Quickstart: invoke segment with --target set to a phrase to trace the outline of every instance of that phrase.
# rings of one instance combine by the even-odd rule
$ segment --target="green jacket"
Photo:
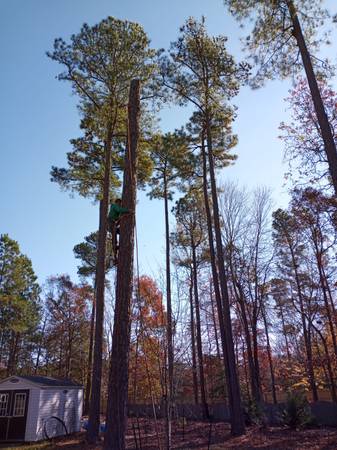
[[[110,206],[110,208],[108,216],[109,221],[116,221],[124,214],[129,212],[127,208],[124,208],[118,205],[119,204],[112,203]]]

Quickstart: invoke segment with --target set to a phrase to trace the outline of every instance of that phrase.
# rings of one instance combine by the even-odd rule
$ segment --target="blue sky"
[[[152,46],[168,48],[169,42],[176,39],[179,27],[189,15],[198,18],[205,16],[210,34],[226,34],[229,38],[228,48],[239,59],[241,55],[239,38],[243,32],[226,12],[221,0],[140,0],[56,0],[1,0],[0,9],[1,56],[2,60],[0,113],[1,119],[0,233],[7,233],[20,244],[21,250],[31,258],[40,282],[44,282],[48,275],[68,273],[75,279],[77,262],[73,256],[72,248],[98,226],[98,208],[89,201],[60,191],[57,185],[49,181],[51,165],[64,166],[66,152],[70,150],[69,139],[79,136],[79,118],[76,108],[76,99],[71,93],[70,86],[54,79],[61,68],[46,57],[45,52],[51,49],[55,37],[63,37],[66,41],[71,34],[78,32],[84,21],[93,25],[109,15],[141,23],[152,42]],[[236,149],[239,159],[234,166],[223,171],[220,178],[238,180],[240,184],[252,187],[262,184],[272,188],[275,206],[285,206],[287,199],[282,177],[287,167],[282,165],[282,143],[277,139],[279,123],[287,117],[284,99],[290,86],[289,82],[273,81],[264,88],[253,91],[245,87],[235,101],[238,108],[238,117],[234,127],[239,136],[239,144]],[[137,211],[137,223],[141,272],[151,275],[157,272],[159,266],[164,264],[163,242],[163,209],[160,201],[150,201],[144,193],[140,193]],[[188,110],[173,108],[163,110],[161,124],[162,130],[171,130],[184,124],[189,116]],[[334,1],[330,0],[325,3],[333,7]],[[328,51],[333,55],[335,46]]]

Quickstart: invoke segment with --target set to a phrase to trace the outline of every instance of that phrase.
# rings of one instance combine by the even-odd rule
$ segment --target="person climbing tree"
[[[117,261],[119,245],[118,235],[120,234],[120,220],[123,215],[129,213],[129,209],[121,207],[121,199],[116,199],[115,202],[111,203],[109,212],[108,217],[108,228],[111,234],[112,242],[112,248],[115,264]]]

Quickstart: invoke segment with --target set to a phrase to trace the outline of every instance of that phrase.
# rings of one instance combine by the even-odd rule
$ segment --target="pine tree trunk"
[[[210,286],[210,301],[211,305],[212,317],[214,331],[214,335],[216,347],[216,352],[219,362],[223,362],[222,361],[220,350],[218,334],[218,326],[216,322],[216,318],[214,305],[213,300],[212,286],[210,281],[209,288]],[[222,366],[222,375],[221,379],[222,391],[225,399],[227,399],[227,392],[226,387],[225,374],[223,364]]]
[[[245,349],[245,340],[243,336],[242,337],[242,355],[244,366],[244,370],[245,382],[247,394],[247,399],[250,403],[252,399],[250,391],[250,377],[248,376],[247,361]]]
[[[326,281],[326,287],[330,304],[330,306],[332,313],[334,324],[337,331],[337,313],[332,294],[328,280],[328,279],[325,273],[324,267],[322,265],[322,271],[324,278]]]
[[[303,332],[304,341],[306,352],[307,362],[306,367],[307,365],[307,371],[314,402],[318,401],[318,395],[315,377],[313,365],[312,348],[311,343],[311,339],[305,318],[304,307],[301,293],[299,295],[300,307]]]
[[[12,336],[11,341],[9,356],[7,366],[7,376],[14,374],[16,367],[16,362],[15,364],[16,359],[16,355],[18,350],[18,346],[20,338],[20,333],[12,332]]]
[[[209,169],[211,185],[211,190],[213,207],[214,227],[216,242],[216,252],[218,265],[221,295],[223,304],[223,308],[225,327],[225,333],[227,353],[227,380],[228,386],[229,404],[231,415],[231,433],[234,435],[241,435],[245,433],[245,427],[244,423],[239,382],[236,370],[234,346],[233,341],[229,299],[223,252],[219,212],[214,163],[212,148],[212,139],[209,119],[206,117],[206,126]]]
[[[329,349],[326,340],[321,332],[315,327],[314,328],[316,332],[317,332],[321,339],[324,349],[326,359],[328,368],[329,379],[331,396],[333,402],[337,403],[336,384],[335,386],[334,377],[334,372],[332,367],[331,360],[329,353]]]
[[[252,347],[252,341],[250,333],[249,326],[246,309],[246,305],[245,296],[242,287],[237,279],[234,269],[233,264],[232,258],[232,254],[229,254],[229,260],[230,270],[233,283],[233,288],[234,294],[239,305],[239,310],[241,314],[241,319],[243,328],[243,332],[246,343],[247,357],[249,370],[249,374],[251,393],[252,397],[256,403],[259,403],[261,399],[259,383],[256,377],[256,373]]]
[[[296,40],[302,59],[315,109],[323,141],[328,162],[329,170],[332,181],[334,187],[335,195],[337,195],[337,156],[336,147],[328,118],[326,114],[325,110],[312,64],[311,58],[308,50],[306,44],[293,0],[287,0],[287,4],[292,22],[293,26],[293,34]]]
[[[218,331],[215,314],[214,307],[212,291],[212,287],[211,283],[209,284],[210,290],[209,294],[210,298],[210,302],[212,315],[213,326],[214,332],[214,338],[216,346],[216,353],[219,360],[221,359],[219,343],[218,335]]]
[[[327,320],[328,322],[334,350],[335,356],[337,359],[337,342],[334,324],[330,308],[329,299],[328,293],[329,294],[327,287],[328,283],[323,270],[322,255],[319,249],[318,244],[315,238],[315,233],[316,232],[312,231],[312,238],[314,242],[316,262],[320,280],[321,288],[323,294],[323,298],[325,307]]]
[[[109,124],[106,139],[104,146],[105,160],[103,194],[103,198],[100,204],[99,231],[98,236],[97,264],[96,275],[96,305],[95,328],[93,363],[89,415],[89,421],[87,435],[87,439],[89,443],[95,443],[99,435],[101,396],[102,361],[103,339],[104,311],[105,277],[107,224],[107,220],[109,201],[111,165],[112,141],[112,128]]]
[[[198,390],[197,367],[196,361],[195,340],[195,331],[194,318],[193,295],[193,270],[191,267],[190,282],[189,294],[190,300],[190,318],[191,338],[192,360],[192,369],[193,385],[194,399],[195,405],[199,403],[198,394]]]
[[[196,251],[192,236],[191,242],[192,252],[193,272],[193,276],[194,296],[196,316],[197,334],[197,351],[198,355],[199,375],[201,394],[201,402],[203,414],[203,419],[209,419],[209,412],[206,395],[205,378],[204,374],[203,359],[202,345],[201,334],[201,328],[200,309],[198,288],[197,275],[197,270]]]
[[[260,372],[258,354],[258,346],[257,325],[257,316],[256,311],[255,311],[251,320],[252,339],[253,345],[254,370],[254,380],[256,387],[256,401],[259,402],[261,401],[261,393]]]
[[[170,239],[169,220],[168,201],[167,182],[165,174],[164,177],[164,194],[165,216],[165,228],[166,250],[166,289],[167,311],[167,347],[168,369],[168,381],[166,400],[166,446],[167,450],[171,450],[171,431],[172,413],[174,393],[173,390],[173,368],[174,364],[173,345],[172,315],[171,283],[170,258]]]
[[[286,329],[283,307],[281,302],[279,303],[280,311],[280,315],[282,326],[282,330],[285,341],[286,347],[287,357],[289,364],[291,360],[289,345]]]
[[[140,80],[131,80],[128,112],[129,128],[123,183],[122,203],[131,213],[122,218],[120,228],[120,246],[117,269],[116,299],[114,321],[108,390],[108,398],[106,420],[106,430],[104,442],[104,449],[115,450],[125,450],[125,437],[127,422],[127,413],[126,409],[128,390],[128,360],[129,354],[131,321],[130,314],[133,280],[134,238],[137,177],[137,151],[139,136],[140,102]]]
[[[225,336],[225,328],[223,311],[221,295],[219,285],[219,281],[214,244],[213,231],[213,225],[209,201],[207,171],[207,164],[204,137],[202,134],[201,141],[201,147],[203,171],[203,192],[206,215],[208,234],[208,238],[210,253],[212,276],[215,295],[217,313],[220,331],[221,344],[223,353],[225,372],[227,377],[227,346]]]
[[[90,402],[91,383],[92,369],[93,349],[94,337],[95,315],[95,298],[93,298],[92,310],[91,314],[90,327],[89,350],[87,366],[87,375],[85,391],[85,397],[83,410],[83,414],[86,415],[88,414]]]
[[[43,323],[42,332],[42,336],[41,336],[38,348],[35,366],[34,369],[34,373],[37,374],[39,367],[40,359],[42,350],[42,346],[44,338],[45,333],[45,329],[47,321],[47,317],[45,316]],[[0,350],[0,355],[1,353],[1,348]],[[0,361],[1,363],[1,358]]]
[[[264,324],[266,338],[267,350],[268,360],[271,378],[271,383],[273,402],[275,404],[277,404],[277,400],[275,383],[275,379],[273,363],[271,349],[269,335],[268,324],[267,320],[266,313],[263,303],[262,304],[262,309],[261,307],[262,316]]]
[[[300,306],[301,319],[302,323],[303,333],[307,359],[307,371],[314,402],[318,401],[318,394],[315,377],[313,365],[312,352],[311,340],[310,335],[310,330],[308,330],[304,308],[304,302],[303,298],[302,291],[299,274],[297,268],[298,264],[291,244],[288,239],[288,243],[291,254],[292,262],[295,278],[297,290],[298,297]]]

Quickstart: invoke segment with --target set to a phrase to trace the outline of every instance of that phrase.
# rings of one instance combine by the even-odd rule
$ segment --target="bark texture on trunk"
[[[315,238],[315,230],[312,230],[312,238],[314,243],[317,266],[319,274],[320,281],[326,313],[327,320],[329,325],[330,332],[332,340],[335,356],[337,359],[337,340],[335,330],[333,317],[332,312],[330,308],[329,295],[328,282],[324,273],[323,260],[322,252],[320,251],[319,246]]]
[[[266,343],[268,359],[269,366],[271,379],[271,385],[273,401],[274,404],[277,404],[276,387],[275,382],[275,378],[273,362],[272,353],[269,336],[268,323],[264,306],[261,309],[264,326],[266,339]],[[262,304],[263,305],[263,301]]]
[[[35,366],[34,369],[34,374],[37,374],[39,367],[40,358],[42,351],[42,347],[45,335],[45,330],[47,322],[47,317],[45,317],[43,323],[42,331],[39,343],[38,348]],[[0,356],[1,354],[1,345],[0,347]],[[0,358],[0,363],[1,361],[1,356]]]
[[[193,267],[193,276],[194,296],[196,316],[197,334],[197,347],[199,370],[199,375],[202,407],[203,419],[209,419],[209,410],[207,402],[206,390],[205,381],[203,359],[201,331],[200,307],[197,276],[197,261],[196,254],[195,245],[193,241],[193,236],[191,236],[192,255]]]
[[[298,269],[299,265],[296,258],[294,250],[289,239],[288,238],[288,243],[291,254],[292,263],[295,277],[297,291],[300,308],[301,320],[302,321],[303,333],[307,359],[306,367],[314,402],[318,401],[318,395],[313,364],[312,350],[310,328],[309,330],[306,321],[306,316],[304,308],[304,301],[302,292],[302,288],[300,280],[300,274],[298,273]]]
[[[319,125],[323,141],[325,146],[325,150],[328,161],[329,170],[332,181],[334,187],[335,195],[337,195],[337,154],[334,139],[327,115],[326,114],[316,77],[314,72],[310,55],[304,37],[293,0],[287,0],[287,4],[292,22],[293,26],[293,34],[296,40],[300,52],[307,78]]]
[[[85,397],[83,411],[83,415],[87,415],[89,411],[90,400],[91,384],[92,369],[93,351],[94,336],[95,314],[95,298],[93,298],[92,310],[91,315],[90,328],[89,349],[88,360],[87,375],[85,391]]]
[[[229,299],[223,252],[218,202],[215,175],[215,168],[212,149],[212,138],[209,120],[206,120],[206,133],[208,154],[209,170],[211,185],[212,203],[213,208],[214,228],[216,244],[217,267],[218,266],[220,286],[223,307],[225,330],[225,335],[227,351],[227,362],[226,366],[227,370],[227,380],[229,400],[229,405],[231,416],[231,431],[233,435],[241,435],[245,433],[245,428],[242,408],[239,382],[236,370],[235,359],[235,354],[233,341]]]
[[[207,159],[204,140],[204,136],[202,134],[201,143],[202,160],[203,170],[203,192],[206,214],[208,233],[208,239],[210,251],[212,275],[216,303],[217,315],[219,324],[221,343],[223,354],[225,370],[227,376],[226,360],[227,362],[227,346],[225,336],[225,328],[223,310],[221,295],[219,285],[219,281],[214,244],[213,231],[213,224],[208,191],[207,168]]]
[[[230,271],[233,282],[233,291],[240,308],[241,318],[246,346],[247,356],[249,371],[250,386],[251,392],[252,397],[256,403],[259,403],[261,399],[259,384],[258,380],[256,378],[256,373],[255,364],[252,347],[252,342],[246,308],[246,300],[244,292],[242,287],[240,283],[237,279],[233,265],[232,259],[232,255],[230,253],[229,258]]]
[[[166,291],[167,313],[167,349],[168,371],[168,379],[166,399],[167,404],[166,407],[166,446],[167,450],[171,449],[171,431],[172,411],[174,399],[173,373],[174,369],[173,341],[172,318],[171,280],[170,259],[170,239],[169,218],[168,201],[167,182],[165,174],[164,176],[164,194],[165,216],[165,229],[166,251]]]
[[[195,330],[194,317],[193,294],[193,270],[191,267],[190,282],[189,292],[190,308],[190,319],[191,337],[191,341],[192,363],[192,368],[193,384],[194,400],[195,404],[199,404],[198,393],[198,389],[197,366],[196,360],[195,339]]]
[[[16,366],[17,354],[19,345],[20,337],[21,337],[20,333],[14,332],[12,332],[12,336],[11,340],[10,351],[8,359],[7,368],[7,376],[13,375],[14,374],[16,370]]]
[[[326,340],[321,331],[316,328],[318,327],[313,327],[316,332],[319,336],[322,342],[324,349],[325,354],[325,358],[327,365],[328,375],[327,379],[330,385],[330,391],[332,399],[333,402],[337,403],[337,399],[336,386],[334,380],[334,371],[332,367],[331,360],[329,353],[329,349]],[[318,352],[318,353],[320,357],[320,351],[318,346],[317,348]],[[323,362],[323,366],[324,368],[324,364]]]
[[[127,421],[126,409],[128,390],[128,365],[130,338],[130,311],[133,283],[135,213],[131,213],[122,218],[120,228],[120,246],[117,269],[116,298],[112,344],[108,390],[108,398],[106,420],[107,429],[105,434],[104,449],[125,450],[125,436]],[[122,204],[131,212],[135,212],[136,202],[137,176],[137,151],[139,136],[140,98],[140,80],[131,80],[128,110],[128,135],[123,182]]]
[[[99,437],[100,409],[101,404],[100,400],[101,390],[102,364],[103,336],[104,310],[105,276],[106,250],[107,224],[107,219],[109,202],[110,182],[111,164],[112,142],[112,127],[108,125],[108,131],[106,140],[104,145],[105,157],[105,166],[103,192],[103,198],[100,204],[99,231],[98,236],[97,264],[96,277],[96,304],[95,325],[94,348],[90,403],[89,414],[89,421],[87,437],[89,443],[95,443]]]

